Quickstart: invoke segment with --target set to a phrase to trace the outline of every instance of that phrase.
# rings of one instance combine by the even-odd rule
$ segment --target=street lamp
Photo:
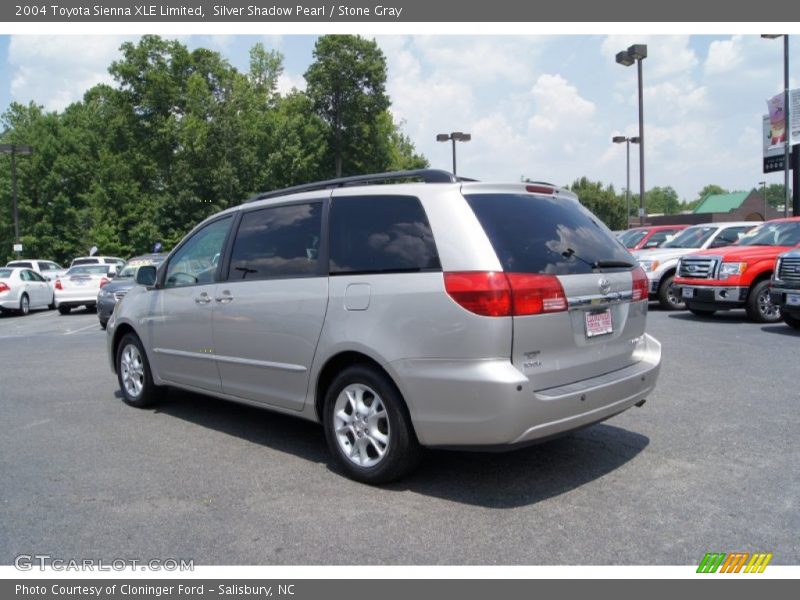
[[[627,67],[633,65],[636,61],[638,69],[638,97],[639,119],[639,152],[640,174],[640,206],[639,211],[640,225],[644,225],[645,219],[645,179],[644,146],[643,95],[642,60],[647,57],[647,45],[643,44],[630,45],[628,49],[617,53],[616,58],[617,63]]]
[[[629,227],[630,211],[630,144],[640,144],[640,138],[636,136],[632,137],[618,136],[614,136],[611,142],[618,143],[626,142],[626,228]]]
[[[789,184],[790,174],[790,138],[791,134],[790,117],[789,94],[789,38],[788,34],[762,34],[761,38],[770,39],[776,39],[780,37],[784,37],[784,112],[785,124],[784,135],[785,139],[784,166],[784,183],[785,189],[784,212],[784,217],[788,217],[788,208],[790,200]],[[793,214],[797,217],[800,207],[793,206]]]
[[[467,142],[471,140],[471,134],[460,132],[453,132],[449,134],[444,133],[442,134],[437,134],[436,139],[437,142],[441,142],[452,141],[453,174],[456,175],[456,141]]]
[[[0,153],[5,154],[11,154],[12,187],[13,207],[14,224],[15,232],[15,239],[14,250],[19,258],[20,246],[19,221],[18,212],[17,187],[16,166],[16,154],[27,155],[32,154],[32,148],[26,145],[4,144],[0,144]]]
[[[626,225],[625,223],[626,230],[629,226],[630,218],[630,143],[639,144],[641,138],[637,137],[615,136],[611,138],[613,143],[626,143]]]
[[[766,181],[762,181],[758,184],[762,186],[762,193],[764,200],[764,221],[768,220],[767,217],[767,213],[768,205],[767,200],[766,185]]]

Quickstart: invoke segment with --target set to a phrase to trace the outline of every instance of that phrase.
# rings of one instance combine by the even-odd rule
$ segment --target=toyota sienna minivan
[[[138,284],[117,305],[107,325],[108,353],[125,402],[138,408],[152,404],[167,385],[321,422],[334,461],[348,476],[371,484],[402,478],[418,464],[424,447],[483,450],[512,449],[597,423],[643,402],[655,386],[660,366],[661,345],[645,332],[649,283],[643,271],[610,231],[567,190],[540,183],[493,184],[462,180],[445,171],[424,170],[341,178],[266,193],[204,220],[179,243],[159,267],[143,266],[137,272]]]

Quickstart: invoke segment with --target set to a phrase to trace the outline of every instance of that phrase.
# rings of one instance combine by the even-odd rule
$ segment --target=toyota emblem
[[[599,278],[598,283],[599,291],[603,294],[607,294],[611,288],[611,282],[606,278]]]

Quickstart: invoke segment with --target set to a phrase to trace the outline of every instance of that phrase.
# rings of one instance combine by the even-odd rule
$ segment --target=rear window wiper
[[[626,261],[612,260],[601,260],[589,261],[581,257],[575,253],[574,249],[568,248],[560,254],[566,258],[576,258],[587,265],[592,269],[611,268],[632,268],[636,265]]]

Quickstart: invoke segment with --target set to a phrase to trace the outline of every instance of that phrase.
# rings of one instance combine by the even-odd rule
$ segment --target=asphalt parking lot
[[[199,564],[697,564],[706,552],[773,551],[773,564],[800,563],[800,476],[800,391],[797,362],[800,335],[785,326],[749,324],[740,311],[707,319],[652,309],[648,330],[664,344],[660,384],[645,406],[569,436],[504,455],[430,451],[421,469],[408,479],[384,488],[373,488],[349,481],[331,469],[321,427],[292,418],[173,390],[158,408],[138,411],[122,403],[105,354],[105,336],[92,312],[60,316],[54,311],[0,317],[0,563],[9,565],[17,554],[47,554],[61,558],[184,558]]]

